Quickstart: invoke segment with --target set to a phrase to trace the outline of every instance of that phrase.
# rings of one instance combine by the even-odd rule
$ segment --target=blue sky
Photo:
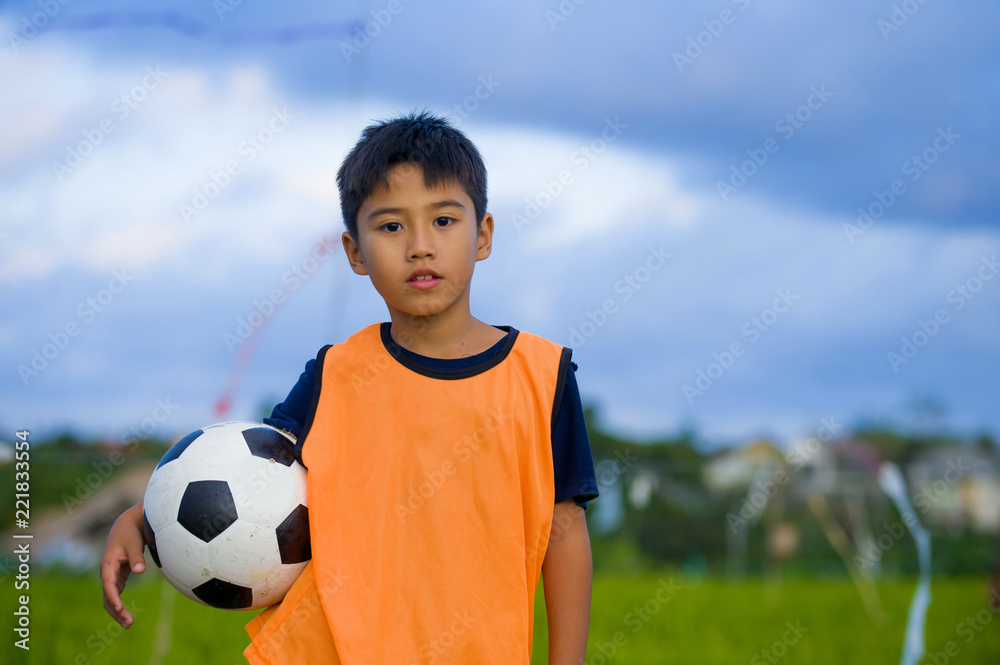
[[[966,434],[984,431],[999,436],[1000,292],[994,258],[1000,249],[998,132],[1000,53],[992,34],[1000,9],[988,3],[851,2],[821,6],[747,0],[675,5],[649,2],[399,2],[253,4],[185,2],[168,5],[5,3],[0,13],[0,358],[0,426],[50,432],[66,427],[114,438],[138,426],[170,438],[217,420],[212,407],[226,388],[238,347],[255,347],[229,418],[254,417],[261,403],[281,401],[315,351],[389,315],[370,283],[350,272],[339,244],[341,221],[333,174],[366,123],[417,107],[448,113],[483,152],[490,175],[490,208],[497,221],[493,256],[477,266],[471,301],[477,318],[528,330],[573,347],[583,399],[599,406],[607,426],[634,437],[655,437],[693,426],[716,446],[767,434],[784,443],[817,432],[821,418],[918,425],[916,402],[937,405],[935,425]],[[238,346],[242,321],[259,320],[267,322]],[[333,233],[334,252],[316,247]]]

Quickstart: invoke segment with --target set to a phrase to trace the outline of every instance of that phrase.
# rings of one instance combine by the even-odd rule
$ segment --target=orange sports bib
[[[482,364],[459,372],[430,370],[397,353],[386,324],[372,324],[339,344],[323,348],[317,361],[318,396],[299,441],[308,471],[308,496],[313,559],[282,603],[267,609],[246,626],[253,641],[244,654],[253,663],[342,663],[346,665],[421,665],[433,663],[527,665],[531,655],[534,598],[549,537],[555,501],[551,437],[553,407],[559,403],[571,351],[541,337],[512,329],[499,354]]]

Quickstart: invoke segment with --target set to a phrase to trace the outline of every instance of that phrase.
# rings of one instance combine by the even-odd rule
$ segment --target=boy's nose
[[[430,230],[426,229],[417,224],[411,236],[411,241],[409,249],[409,254],[411,258],[421,258],[434,255],[433,243]]]

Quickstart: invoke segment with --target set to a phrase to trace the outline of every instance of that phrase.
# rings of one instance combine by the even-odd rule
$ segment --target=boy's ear
[[[357,274],[362,275],[367,275],[368,273],[360,249],[349,232],[345,231],[342,235],[342,242],[349,261],[353,271]]]
[[[485,259],[490,255],[492,246],[492,236],[494,228],[494,219],[490,213],[485,213],[480,227],[478,239],[476,260],[480,261]]]

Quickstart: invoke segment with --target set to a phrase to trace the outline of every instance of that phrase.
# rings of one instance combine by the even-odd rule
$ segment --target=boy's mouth
[[[412,272],[406,283],[413,288],[421,290],[427,290],[432,288],[440,282],[441,278],[438,274],[427,268],[421,268]]]
[[[432,288],[440,282],[442,278],[431,275],[421,275],[407,281],[407,283],[410,287],[421,290],[427,290]]]

